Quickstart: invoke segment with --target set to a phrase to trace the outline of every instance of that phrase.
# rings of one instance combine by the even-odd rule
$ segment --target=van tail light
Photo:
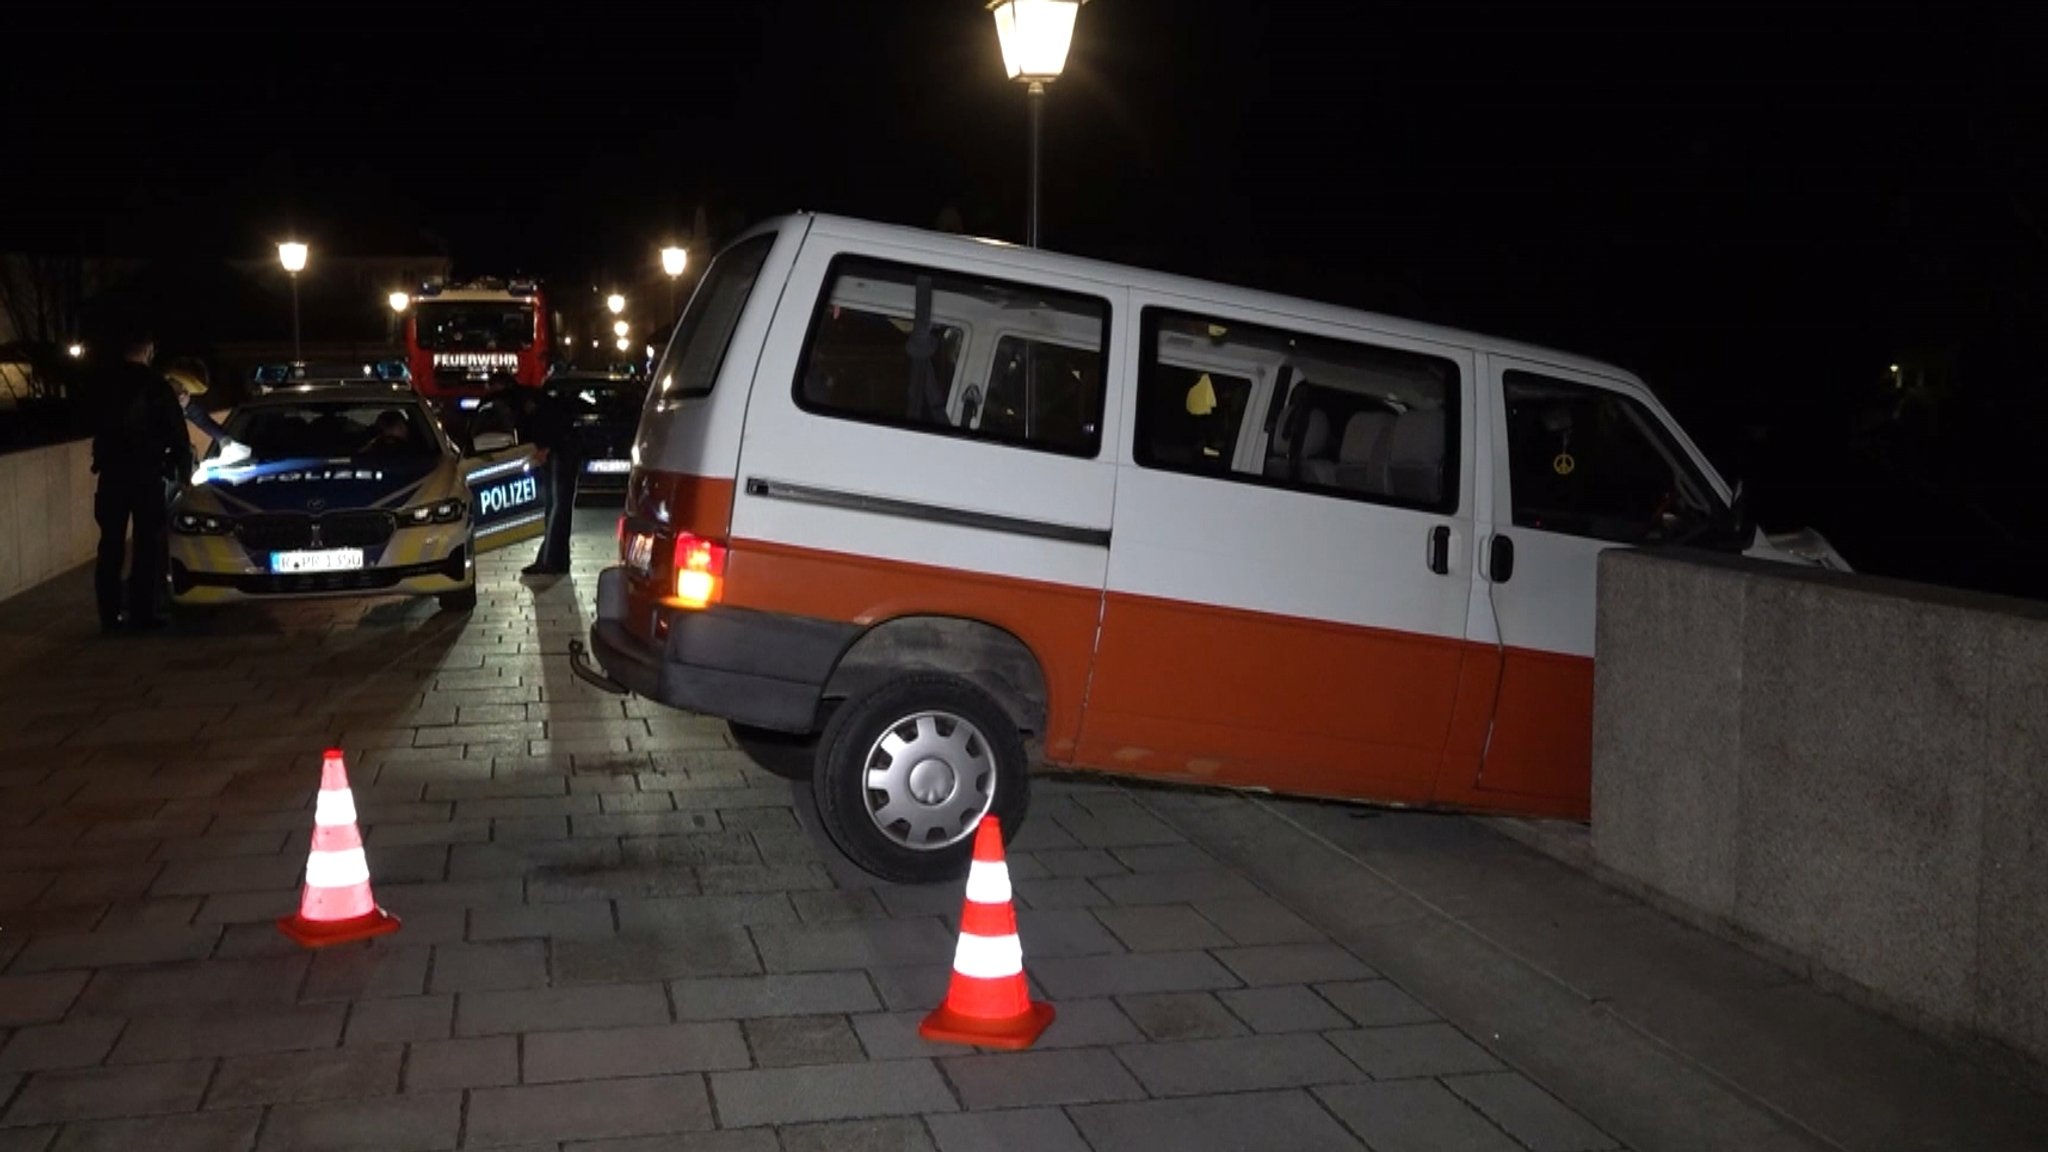
[[[724,545],[687,533],[677,535],[674,552],[676,580],[675,597],[684,607],[701,608],[721,600],[727,553]]]

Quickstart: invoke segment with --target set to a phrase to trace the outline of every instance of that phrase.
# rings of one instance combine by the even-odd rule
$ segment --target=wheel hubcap
[[[954,845],[970,835],[993,801],[997,770],[990,745],[976,726],[965,718],[943,711],[923,711],[904,717],[885,729],[871,747],[866,760],[866,807],[877,828],[894,842],[917,850],[934,850]]]

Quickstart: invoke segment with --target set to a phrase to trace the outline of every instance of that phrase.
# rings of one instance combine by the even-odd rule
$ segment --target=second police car
[[[225,424],[229,437],[250,449],[247,458],[231,464],[212,452],[171,503],[170,579],[173,598],[183,605],[293,597],[351,595],[432,595],[448,610],[466,610],[476,603],[475,558],[480,553],[540,534],[543,497],[529,451],[506,436],[480,437],[467,455],[452,442],[420,397],[402,383],[290,388],[269,393],[240,406]]]

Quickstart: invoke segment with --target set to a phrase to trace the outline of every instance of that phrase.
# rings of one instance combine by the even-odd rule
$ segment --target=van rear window
[[[776,236],[766,234],[741,242],[718,256],[693,294],[656,373],[659,397],[665,402],[708,396],[712,391],[741,314]]]
[[[842,258],[833,263],[818,301],[793,389],[799,407],[823,415],[923,432],[988,441],[1074,456],[1095,457],[1100,449],[1109,307],[1103,300],[1031,285],[862,259]]]

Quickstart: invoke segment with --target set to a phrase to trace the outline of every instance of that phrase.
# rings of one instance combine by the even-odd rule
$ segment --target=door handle
[[[1446,575],[1449,571],[1450,530],[1448,526],[1437,526],[1429,533],[1426,561],[1429,571],[1439,575]]]
[[[1491,538],[1488,562],[1488,576],[1491,583],[1499,584],[1506,583],[1511,579],[1514,568],[1514,549],[1511,539],[1495,533]]]

